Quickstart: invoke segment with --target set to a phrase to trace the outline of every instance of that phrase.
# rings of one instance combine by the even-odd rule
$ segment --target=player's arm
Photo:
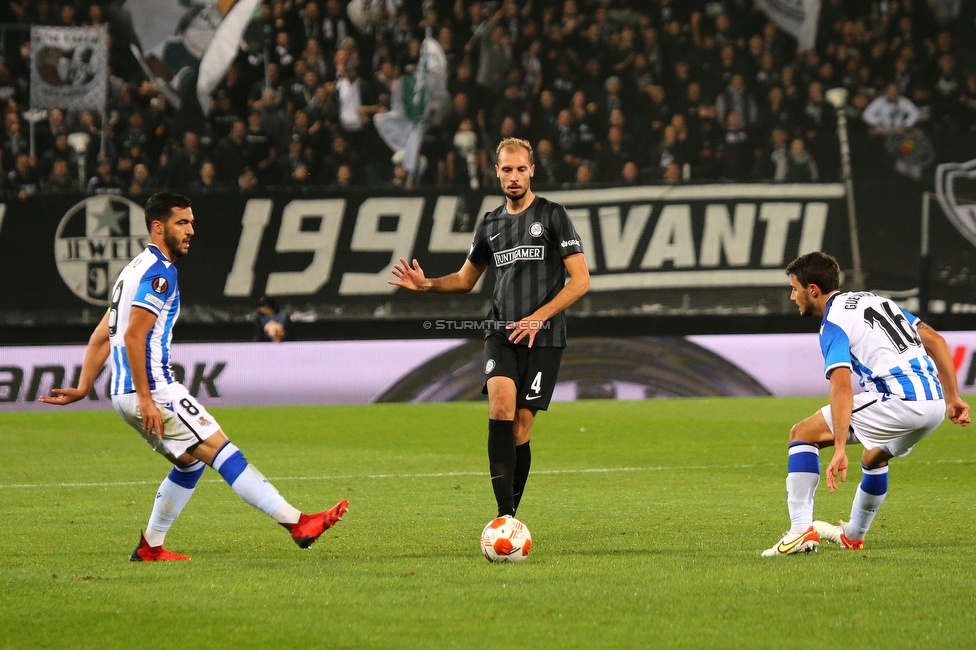
[[[61,388],[52,389],[52,396],[40,396],[39,401],[50,404],[65,405],[78,401],[88,396],[99,373],[106,361],[110,352],[109,321],[109,312],[107,311],[91,335],[88,343],[77,387],[60,389]]]
[[[851,370],[846,367],[837,367],[832,370],[829,378],[830,386],[829,400],[830,404],[834,437],[834,454],[825,472],[830,491],[837,489],[836,477],[839,473],[842,482],[846,482],[846,475],[848,467],[848,460],[846,454],[846,442],[851,420],[853,405],[853,390],[851,384]]]
[[[563,258],[564,264],[570,276],[569,280],[554,298],[531,314],[517,323],[508,324],[508,328],[514,330],[508,339],[516,343],[522,340],[525,336],[529,336],[529,348],[533,345],[535,336],[541,328],[542,324],[566,309],[574,303],[588,291],[590,282],[587,264],[583,253],[576,253]]]
[[[935,362],[943,388],[947,414],[952,422],[964,426],[970,423],[969,410],[969,405],[960,398],[955,369],[950,352],[944,338],[932,328],[921,322],[917,326],[917,330],[927,353]]]
[[[485,265],[478,265],[467,259],[459,271],[439,278],[427,279],[417,260],[413,259],[413,267],[404,258],[400,258],[400,262],[393,267],[393,273],[397,279],[388,281],[390,284],[414,291],[420,291],[436,293],[467,293],[471,291],[486,269]]]
[[[162,418],[152,397],[148,378],[146,356],[146,341],[157,319],[157,315],[150,310],[140,307],[139,303],[134,303],[130,312],[128,325],[124,334],[125,351],[133,384],[139,399],[139,410],[142,417],[144,430],[148,433],[155,433],[158,438],[162,440],[163,432]]]

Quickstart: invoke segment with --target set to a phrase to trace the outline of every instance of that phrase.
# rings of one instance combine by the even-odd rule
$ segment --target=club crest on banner
[[[963,163],[945,163],[937,166],[935,183],[937,200],[949,220],[972,245],[976,247],[976,159]]]
[[[119,273],[147,245],[149,238],[144,219],[144,209],[130,200],[115,196],[93,196],[75,205],[65,214],[57,228],[54,247],[56,265],[65,284],[78,297],[93,305],[108,306],[111,287]]]
[[[31,30],[31,84],[30,103],[32,108],[41,109],[54,107],[78,110],[103,110],[106,100],[108,71],[107,40],[108,32],[106,26],[89,28],[73,27],[63,28],[34,26]]]

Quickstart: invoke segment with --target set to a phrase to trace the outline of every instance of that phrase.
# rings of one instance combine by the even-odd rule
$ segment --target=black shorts
[[[547,410],[556,384],[563,348],[555,347],[529,347],[512,343],[503,335],[490,335],[485,340],[485,370],[486,382],[482,392],[487,395],[487,380],[492,377],[500,376],[512,379],[516,385],[517,395],[516,407]]]

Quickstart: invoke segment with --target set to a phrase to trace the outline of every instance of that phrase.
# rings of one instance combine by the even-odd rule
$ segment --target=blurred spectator
[[[538,142],[535,148],[535,165],[536,167],[535,182],[544,185],[555,186],[568,181],[564,166],[561,161],[554,156],[552,143],[548,140],[543,139]]]
[[[785,172],[782,178],[778,177],[774,179],[793,183],[805,183],[814,182],[819,179],[817,167],[813,158],[805,149],[805,144],[802,138],[796,138],[791,142],[790,152],[786,159]]]
[[[33,158],[26,153],[16,154],[14,168],[7,174],[7,188],[9,195],[22,200],[37,194],[40,188]]]
[[[197,177],[199,168],[203,160],[203,153],[200,148],[198,135],[190,130],[183,134],[182,147],[174,147],[172,153],[161,158],[160,165],[164,168],[167,178],[167,185],[174,188],[185,188]]]
[[[238,179],[237,187],[242,195],[249,195],[256,192],[258,185],[258,177],[254,169],[248,166],[249,167],[245,167]]]
[[[338,169],[342,166],[348,166],[353,176],[362,176],[362,158],[358,152],[350,149],[346,138],[341,135],[336,135],[332,142],[329,154],[323,159],[321,178],[327,184],[331,184],[336,181]]]
[[[862,118],[871,128],[873,133],[881,135],[886,135],[891,132],[900,133],[914,125],[919,120],[919,112],[917,107],[908,99],[899,95],[897,84],[891,83],[886,87],[884,95],[878,97],[870,103],[864,111]]]
[[[720,123],[726,124],[729,112],[734,111],[738,113],[745,125],[752,125],[758,119],[758,109],[755,99],[746,89],[742,74],[733,74],[727,89],[716,98],[716,105],[717,117]]]
[[[217,173],[214,165],[210,160],[205,160],[201,165],[198,178],[193,181],[188,187],[191,192],[203,194],[211,194],[220,192],[224,190],[224,186],[221,182],[217,180]]]
[[[229,135],[219,142],[214,153],[214,161],[217,172],[217,176],[222,183],[232,185],[240,174],[243,169],[249,162],[249,144],[247,138],[247,128],[244,122],[237,119],[232,125]]]
[[[41,191],[47,194],[70,193],[78,192],[77,177],[71,174],[67,161],[63,159],[56,159],[52,166],[52,170],[48,176],[41,181],[40,187]]]
[[[6,158],[14,161],[19,154],[29,154],[30,146],[28,136],[22,132],[22,127],[19,115],[15,112],[7,112],[5,119],[5,133],[2,140],[2,147]]]
[[[641,182],[639,169],[636,163],[632,161],[627,161],[624,165],[621,171],[621,179],[624,185],[636,185]]]
[[[161,189],[157,180],[152,177],[146,164],[140,163],[135,165],[133,172],[132,179],[129,185],[127,194],[131,198],[146,198]]]
[[[273,298],[263,295],[258,301],[256,311],[254,315],[254,334],[253,341],[258,342],[269,342],[278,343],[290,339],[292,325],[290,315],[287,311],[278,308],[277,302]]]
[[[770,179],[777,181],[783,181],[787,178],[790,152],[789,145],[789,136],[787,130],[782,128],[777,128],[772,131],[770,138],[769,148],[759,162],[759,178]]]
[[[123,187],[122,181],[115,175],[111,161],[105,156],[100,156],[97,161],[96,169],[96,173],[89,181],[86,188],[88,194],[99,195],[111,194],[112,195],[118,195],[122,193]]]
[[[582,163],[577,167],[574,186],[577,187],[585,187],[590,186],[593,180],[593,176],[590,165],[586,163]]]
[[[68,139],[67,134],[59,134],[56,138],[51,147],[45,150],[38,163],[38,172],[42,178],[47,177],[52,171],[55,162],[59,160],[65,161],[69,169],[69,174],[76,179],[78,173],[75,153],[68,144]]]
[[[727,120],[727,126],[722,151],[723,162],[722,169],[722,177],[727,180],[740,181],[748,180],[752,177],[754,147],[748,132],[738,111],[733,110],[728,113]]]
[[[622,167],[633,158],[630,153],[625,147],[623,129],[617,126],[612,126],[609,130],[607,141],[602,148],[596,159],[596,179],[604,183],[620,182]]]
[[[682,181],[682,174],[681,167],[675,162],[670,162],[664,170],[663,181],[667,184],[680,184]]]
[[[37,124],[35,131],[35,142],[37,151],[46,151],[52,149],[58,136],[67,136],[69,132],[64,116],[63,112],[58,109],[54,108],[47,111],[47,119]]]

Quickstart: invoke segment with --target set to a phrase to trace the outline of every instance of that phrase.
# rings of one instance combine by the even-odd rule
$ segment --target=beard
[[[514,200],[520,200],[526,195],[528,190],[528,186],[522,186],[516,190],[504,189],[503,191],[507,198]]]
[[[171,253],[174,258],[186,255],[188,251],[184,251],[181,245],[184,239],[176,236],[167,230],[164,230],[164,243]]]

